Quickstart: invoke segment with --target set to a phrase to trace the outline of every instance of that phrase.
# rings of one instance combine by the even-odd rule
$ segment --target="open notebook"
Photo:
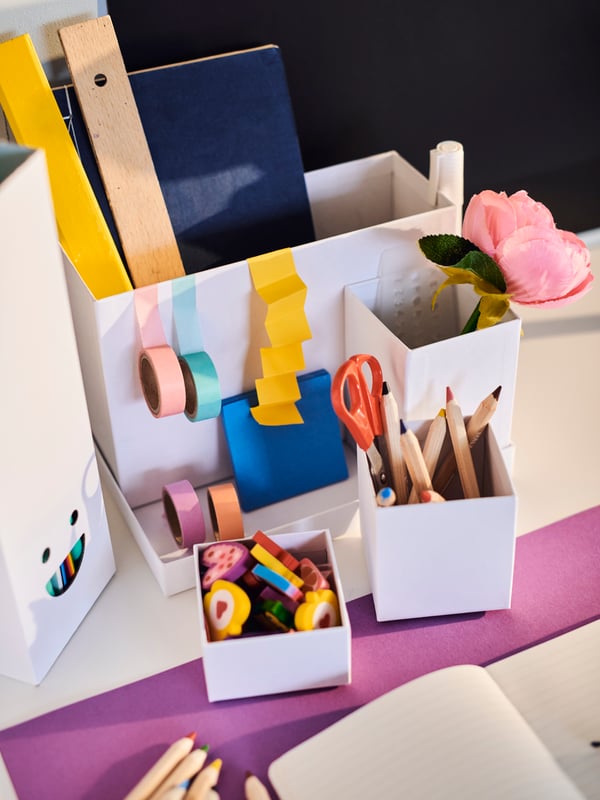
[[[506,800],[577,800],[600,797],[600,749],[590,744],[600,738],[600,620],[487,667],[458,665],[426,674],[374,700],[272,762],[268,775],[281,800],[299,800],[309,797],[351,800],[373,797],[379,800],[416,799]]]

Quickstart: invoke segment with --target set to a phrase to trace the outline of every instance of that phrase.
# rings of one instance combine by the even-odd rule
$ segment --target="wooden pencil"
[[[396,496],[396,502],[400,504],[406,503],[408,499],[408,484],[406,467],[400,442],[400,426],[398,405],[393,394],[389,389],[388,384],[384,380],[382,389],[381,406],[382,423],[390,473],[391,482]]]
[[[183,783],[191,779],[200,772],[204,765],[208,754],[206,745],[205,747],[193,749],[188,755],[184,757],[166,777],[152,794],[150,795],[149,800],[159,800],[167,790],[178,787]]]
[[[195,731],[173,742],[156,762],[126,796],[123,800],[147,800],[151,795],[183,759],[189,754],[193,747],[196,735]]]
[[[440,494],[434,490],[423,490],[420,495],[420,499],[422,503],[432,503],[445,502],[445,498]]]
[[[461,409],[454,397],[451,388],[447,386],[446,395],[446,415],[448,427],[456,460],[459,476],[465,499],[470,499],[480,497],[479,489],[471,452],[469,445],[465,424]]]
[[[498,386],[494,391],[487,396],[478,406],[466,424],[467,437],[471,448],[475,445],[491,420],[497,408],[502,387]],[[448,454],[439,467],[433,478],[434,485],[439,492],[444,493],[457,468],[454,452]]]
[[[400,424],[401,433],[400,437],[402,449],[408,471],[417,493],[416,496],[418,499],[422,491],[428,489],[432,489],[431,479],[424,460],[422,451],[418,440],[413,431],[407,428],[401,419]]]
[[[441,409],[431,423],[424,442],[422,453],[430,478],[434,475],[437,465],[441,450],[445,441],[447,426],[445,413],[445,409]],[[410,503],[415,503],[419,500],[415,486],[413,486],[408,501]]]
[[[259,778],[251,772],[247,772],[244,785],[245,800],[271,800],[270,794],[265,786]]]
[[[185,800],[207,800],[211,791],[218,781],[222,763],[221,759],[214,759],[208,766],[204,767],[192,782],[185,797]]]

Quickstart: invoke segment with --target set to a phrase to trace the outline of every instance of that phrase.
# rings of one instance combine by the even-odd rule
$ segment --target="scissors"
[[[347,359],[338,369],[332,381],[331,392],[332,405],[337,416],[346,426],[359,447],[367,453],[377,490],[387,484],[387,476],[385,472],[383,460],[376,443],[377,439],[384,432],[381,413],[381,404],[383,381],[381,365],[375,356],[367,354],[356,354]],[[364,370],[365,364],[369,368],[371,375],[370,387]],[[349,404],[345,403],[347,394]]]

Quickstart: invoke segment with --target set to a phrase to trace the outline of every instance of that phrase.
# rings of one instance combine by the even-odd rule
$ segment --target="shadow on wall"
[[[500,9],[471,0],[457,0],[452,4],[410,4],[389,0],[348,0],[344,4],[309,1],[295,5],[269,0],[234,0],[222,5],[183,0],[175,4],[159,0],[107,0],[108,12],[112,17],[128,70],[139,69],[271,42],[281,47],[293,102],[305,169],[309,170],[394,148],[424,174],[428,169],[424,154],[442,139],[456,139],[465,145],[465,199],[485,188],[513,191],[521,187],[550,207],[560,227],[582,232],[600,226],[600,121],[597,109],[599,58],[596,35],[600,27],[600,4],[582,0],[547,0],[542,13],[536,0],[507,0]]]

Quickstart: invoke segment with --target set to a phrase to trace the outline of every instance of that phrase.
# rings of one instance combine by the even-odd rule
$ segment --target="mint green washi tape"
[[[173,314],[180,355],[178,360],[184,377],[186,398],[185,415],[193,422],[217,417],[221,410],[221,394],[218,376],[213,361],[204,349],[196,304],[196,295],[197,289],[194,274],[172,281]]]
[[[212,360],[205,351],[201,351],[180,356],[179,361],[182,370],[186,392],[186,398],[185,415],[192,421],[198,421],[219,416],[221,409],[221,394],[218,376]]]

